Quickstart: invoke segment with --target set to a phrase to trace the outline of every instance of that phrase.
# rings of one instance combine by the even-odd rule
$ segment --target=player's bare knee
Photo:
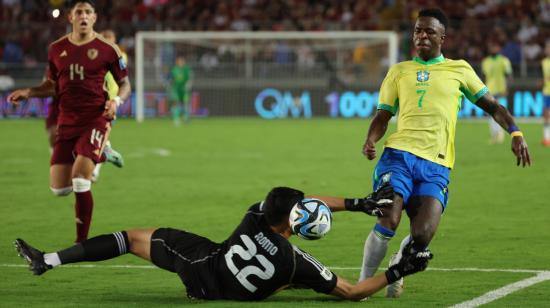
[[[55,196],[66,196],[70,194],[73,190],[73,186],[69,186],[67,187],[58,188],[50,187],[50,189]]]
[[[72,179],[73,187],[73,191],[76,193],[78,193],[90,191],[91,187],[91,180],[83,178],[75,177]]]
[[[392,206],[384,210],[384,217],[379,218],[379,223],[388,228],[395,231],[399,225],[402,213],[403,203],[403,199],[397,192],[394,196],[394,201]]]
[[[134,244],[137,240],[138,242],[138,235],[137,230],[128,230],[126,231],[127,235],[129,244],[129,250],[132,251],[132,247],[136,246]]]
[[[92,177],[90,173],[90,175],[85,174],[82,172],[73,172],[72,174],[72,178],[78,178],[82,179],[91,180]],[[93,169],[92,172],[93,174]]]
[[[397,229],[400,223],[400,219],[401,217],[400,212],[392,211],[388,211],[385,215],[385,216],[379,218],[378,223],[386,228],[390,229],[394,231]]]
[[[382,225],[394,231],[398,228],[400,221],[400,219],[395,217],[389,217]]]
[[[129,247],[129,251],[133,254],[147,260],[150,260],[150,256],[151,238],[153,233],[155,229],[134,229],[126,231],[128,237]]]

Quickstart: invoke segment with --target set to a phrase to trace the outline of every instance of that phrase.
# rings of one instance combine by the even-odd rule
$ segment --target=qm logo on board
[[[417,81],[421,82],[425,82],[429,80],[429,75],[431,74],[427,71],[418,71],[417,74]]]

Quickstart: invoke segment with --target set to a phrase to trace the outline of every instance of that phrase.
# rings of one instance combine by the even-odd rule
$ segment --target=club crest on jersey
[[[64,57],[68,55],[66,50],[62,50],[64,51],[60,54],[60,57]]]
[[[126,62],[123,57],[120,57],[119,60],[118,59],[120,69],[122,70],[126,69],[127,65],[126,67]]]
[[[417,74],[417,81],[421,82],[425,82],[429,80],[429,75],[431,74],[427,71],[418,71]]]
[[[88,49],[87,54],[87,55],[90,60],[95,60],[93,59],[97,58],[98,54],[98,50],[94,48],[90,48],[92,49]]]

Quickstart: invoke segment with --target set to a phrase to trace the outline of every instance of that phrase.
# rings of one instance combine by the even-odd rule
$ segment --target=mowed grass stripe
[[[262,199],[271,187],[282,185],[298,188],[309,194],[361,197],[372,190],[372,171],[377,161],[367,161],[360,152],[370,120],[323,119],[267,121],[256,119],[212,119],[198,119],[176,128],[167,120],[150,120],[140,125],[128,120],[116,121],[112,134],[113,146],[125,155],[126,165],[122,170],[105,165],[99,181],[92,187],[95,203],[91,236],[142,227],[174,227],[208,237],[217,242],[225,240],[239,222],[250,205]],[[487,123],[483,121],[458,121],[455,169],[451,172],[450,201],[430,247],[435,256],[426,272],[408,277],[404,296],[398,301],[386,300],[382,291],[374,295],[367,304],[383,307],[415,306],[422,307],[444,307],[467,301],[507,285],[535,276],[539,270],[548,268],[548,258],[544,251],[550,237],[548,189],[550,178],[550,150],[541,146],[542,125],[537,123],[519,124],[529,143],[534,165],[530,168],[517,168],[508,137],[504,144],[489,146]],[[142,270],[119,268],[73,268],[56,270],[41,277],[33,277],[10,245],[18,236],[44,251],[55,251],[71,245],[74,240],[74,197],[56,198],[50,193],[48,180],[49,154],[42,120],[0,120],[0,127],[0,233],[0,264],[19,264],[18,267],[0,267],[3,273],[0,282],[0,306],[53,307],[90,306],[127,307],[175,306],[189,303],[178,275],[158,270],[130,255],[94,265],[116,265],[148,266]],[[365,239],[377,220],[361,213],[334,213],[332,231],[321,241],[290,240],[345,278],[356,282]],[[330,299],[330,306],[363,307],[365,303],[338,302],[309,290],[294,290],[275,295],[261,307],[324,307]],[[548,280],[494,301],[488,305],[548,307]],[[397,234],[389,244],[387,258],[398,249],[400,241],[409,231],[409,220],[404,214]],[[208,307],[244,307],[242,303],[202,303]],[[376,148],[382,153],[382,140]],[[388,134],[396,129],[392,122]],[[492,269],[503,269],[511,272],[499,272]]]

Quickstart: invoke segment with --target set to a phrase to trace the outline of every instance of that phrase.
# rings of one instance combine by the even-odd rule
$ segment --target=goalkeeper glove
[[[390,267],[385,273],[389,285],[401,278],[418,272],[423,271],[427,268],[429,260],[433,259],[433,255],[429,249],[424,249],[426,250],[416,252],[409,254],[404,254],[399,263]]]
[[[352,199],[348,198],[344,199],[345,205],[345,209],[349,211],[361,211],[371,216],[383,217],[383,213],[382,209],[389,206],[393,205],[393,198],[394,194],[393,187],[387,181],[376,191],[372,193],[365,198]]]

